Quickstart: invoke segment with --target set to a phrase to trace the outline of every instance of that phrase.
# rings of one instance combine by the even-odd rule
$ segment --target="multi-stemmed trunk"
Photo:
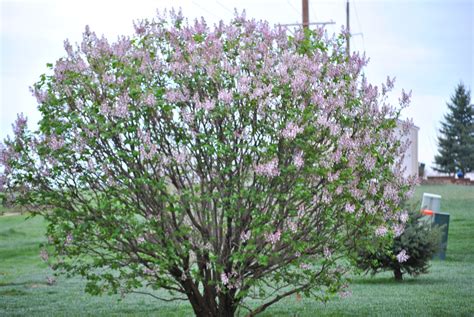
[[[197,317],[230,317],[234,316],[237,306],[232,295],[222,293],[218,295],[218,301],[214,298],[209,298],[213,295],[210,293],[199,295],[190,292],[187,296],[192,306],[194,312]]]
[[[394,273],[394,277],[396,281],[402,281],[403,279],[403,274],[400,267],[396,267],[396,269],[395,267],[393,271]]]

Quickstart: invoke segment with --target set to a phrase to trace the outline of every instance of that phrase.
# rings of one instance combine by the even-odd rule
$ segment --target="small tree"
[[[18,200],[49,220],[50,257],[43,253],[43,258],[56,258],[55,267],[71,274],[79,274],[87,278],[87,291],[93,294],[105,292],[133,292],[145,285],[154,297],[153,289],[165,289],[171,294],[166,300],[187,299],[197,316],[232,316],[239,307],[247,308],[250,315],[255,315],[285,297],[298,293],[324,300],[344,286],[345,259],[365,235],[397,215],[399,202],[410,193],[413,179],[404,179],[400,171],[401,161],[406,145],[401,144],[395,129],[399,111],[386,103],[386,94],[393,86],[391,79],[379,89],[360,77],[367,60],[358,53],[346,58],[343,35],[329,39],[322,30],[300,30],[289,38],[284,29],[238,16],[229,24],[220,23],[211,29],[202,20],[190,25],[178,14],[171,13],[171,22],[162,17],[137,23],[134,38],[123,37],[111,44],[86,28],[83,43],[74,50],[66,41],[67,56],[55,63],[52,74],[42,76],[33,89],[42,115],[38,132],[28,131],[25,117],[20,115],[14,127],[14,138],[6,140],[2,156],[5,187],[19,193]],[[401,105],[408,105],[410,95],[403,93]],[[262,299],[249,308],[247,298]]]
[[[445,116],[445,121],[441,123],[440,135],[438,136],[439,154],[435,156],[435,170],[445,173],[453,174],[460,170],[464,175],[474,170],[474,106],[470,104],[470,91],[466,89],[461,82],[456,88],[454,96],[451,97],[451,102],[447,104],[449,111]]]
[[[419,212],[411,212],[409,213],[402,213],[397,221],[392,224],[394,236],[390,240],[372,244],[366,249],[360,249],[357,263],[358,267],[365,271],[374,274],[383,271],[393,271],[395,280],[402,281],[404,273],[414,276],[428,272],[429,266],[429,262],[439,250],[441,239],[441,231],[439,227],[432,227],[431,222],[421,218],[424,216]],[[373,241],[377,241],[378,237],[387,235],[388,230],[382,226],[376,230]]]

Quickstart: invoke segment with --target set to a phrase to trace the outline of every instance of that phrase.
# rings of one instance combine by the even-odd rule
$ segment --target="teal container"
[[[434,258],[438,258],[445,261],[447,248],[448,239],[449,223],[450,217],[449,213],[445,213],[437,212],[434,215],[433,224],[440,226],[442,228],[441,239],[440,248],[438,254],[435,255]]]

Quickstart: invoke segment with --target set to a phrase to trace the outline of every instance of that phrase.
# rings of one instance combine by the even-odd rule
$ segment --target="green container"
[[[442,228],[440,248],[438,254],[435,255],[434,258],[438,258],[442,260],[445,260],[446,256],[447,246],[448,241],[449,221],[450,217],[449,213],[445,213],[437,212],[434,215],[433,223],[441,227]]]

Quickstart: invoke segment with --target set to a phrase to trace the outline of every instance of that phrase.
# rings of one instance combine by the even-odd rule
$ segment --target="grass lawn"
[[[281,301],[270,308],[260,316],[368,316],[474,316],[474,187],[447,185],[440,186],[422,186],[417,189],[415,198],[420,200],[423,191],[442,195],[441,210],[451,214],[449,230],[447,257],[446,261],[433,260],[430,273],[416,278],[406,277],[404,282],[396,283],[389,272],[373,277],[367,276],[356,277],[351,285],[352,297],[342,299],[336,298],[328,303],[324,304],[305,299],[298,301],[294,297]],[[160,302],[146,296],[128,295],[120,302],[118,296],[92,297],[83,292],[84,282],[78,278],[71,279],[59,278],[55,285],[48,286],[45,278],[52,275],[52,271],[39,259],[39,244],[44,240],[45,222],[39,217],[25,220],[25,216],[0,216],[0,316],[96,316],[100,315],[157,316],[189,316],[193,313],[188,303],[170,303]]]

